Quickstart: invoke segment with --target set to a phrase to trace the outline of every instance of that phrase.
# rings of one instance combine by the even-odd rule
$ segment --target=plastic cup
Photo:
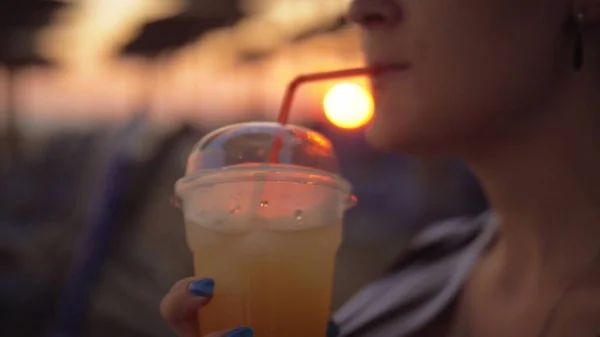
[[[211,303],[199,313],[201,336],[216,331],[242,326],[252,326],[257,337],[292,337],[325,336],[331,312],[330,304],[335,255],[341,242],[344,211],[354,204],[350,184],[337,174],[337,161],[329,140],[314,131],[294,126],[271,123],[246,123],[223,128],[204,137],[193,150],[188,161],[186,176],[177,182],[176,191],[185,219],[187,243],[193,254],[196,276],[213,278],[217,284]],[[281,141],[278,150],[278,164],[268,163],[271,147],[276,136]]]

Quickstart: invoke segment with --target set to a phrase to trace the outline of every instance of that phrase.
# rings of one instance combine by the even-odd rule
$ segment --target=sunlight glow
[[[327,119],[336,126],[346,129],[353,129],[361,127],[367,124],[372,118],[374,111],[374,104],[370,93],[358,84],[345,82],[336,85],[329,90],[324,99],[323,105]]]

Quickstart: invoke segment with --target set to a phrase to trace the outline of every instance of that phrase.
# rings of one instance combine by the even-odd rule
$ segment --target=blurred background
[[[205,134],[225,124],[253,120],[274,120],[287,83],[299,74],[360,66],[362,61],[356,29],[343,20],[349,0],[3,0],[0,5],[0,336],[174,336],[158,315],[159,300],[175,281],[192,274],[192,260],[185,243],[181,214],[170,204],[174,182],[183,175],[185,160],[193,144]],[[336,309],[361,286],[375,278],[396,259],[413,232],[443,217],[478,214],[487,204],[473,178],[461,164],[450,159],[424,163],[411,158],[376,152],[364,140],[360,126],[369,120],[369,111],[346,111],[362,104],[360,93],[339,90],[325,110],[323,102],[339,83],[326,82],[304,86],[296,98],[291,121],[320,131],[331,139],[339,154],[343,175],[353,183],[360,204],[349,212],[344,229],[344,243],[338,255],[333,304]],[[364,80],[354,79],[350,82],[362,88],[368,87]]]

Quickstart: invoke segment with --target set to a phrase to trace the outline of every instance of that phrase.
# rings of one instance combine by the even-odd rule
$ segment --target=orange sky
[[[153,87],[154,95],[152,114],[158,120],[177,121],[183,119],[219,124],[231,121],[241,114],[254,110],[264,111],[274,117],[287,81],[301,73],[357,66],[362,63],[357,34],[352,28],[335,34],[323,35],[300,44],[288,45],[287,40],[297,30],[329,22],[337,18],[345,10],[348,0],[276,0],[248,0],[247,6],[252,12],[251,17],[237,26],[212,33],[164,61],[160,66],[128,60],[119,60],[112,57],[118,48],[135,35],[141,24],[145,21],[171,15],[182,7],[178,1],[156,0],[81,0],[82,4],[77,12],[61,13],[60,23],[42,35],[39,40],[45,52],[62,65],[59,70],[30,69],[19,76],[18,90],[19,115],[27,122],[45,120],[50,124],[89,124],[101,120],[118,121],[129,117],[148,89]],[[235,64],[235,55],[240,47],[247,47],[250,42],[252,48],[269,48],[276,45],[280,51],[271,58],[258,64],[242,66]],[[310,86],[301,91],[298,101],[300,106],[319,104],[328,84]]]

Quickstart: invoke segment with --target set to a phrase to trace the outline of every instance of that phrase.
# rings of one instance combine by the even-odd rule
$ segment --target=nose
[[[401,19],[401,11],[398,5],[392,0],[353,0],[348,15],[349,20],[354,22],[360,25],[364,28],[371,29],[394,25]]]

